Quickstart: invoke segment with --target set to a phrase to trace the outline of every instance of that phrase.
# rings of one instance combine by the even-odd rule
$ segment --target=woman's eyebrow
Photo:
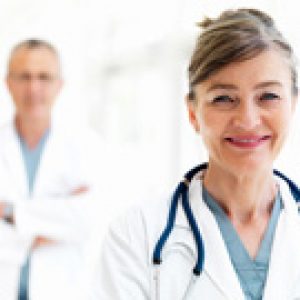
[[[269,80],[271,81],[266,81],[259,83],[256,85],[255,84],[255,88],[258,88],[256,89],[272,86],[278,86],[282,87],[283,86],[281,82],[279,81],[273,80]]]
[[[237,86],[233,84],[221,83],[213,83],[212,85],[208,87],[207,92],[211,92],[211,91],[220,89],[233,90],[238,90],[238,86]],[[274,80],[270,80],[268,81],[260,82],[253,87],[256,89],[263,88],[273,86],[278,86],[282,87],[282,83],[279,81]]]
[[[210,92],[214,90],[223,89],[237,90],[238,88],[237,86],[233,84],[219,83],[216,83],[212,84],[209,88],[208,86],[207,92]]]

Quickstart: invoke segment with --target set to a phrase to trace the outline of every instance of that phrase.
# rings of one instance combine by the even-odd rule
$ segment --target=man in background
[[[52,108],[63,84],[59,57],[55,48],[46,41],[33,39],[21,42],[12,50],[9,60],[6,81],[15,106],[15,114],[13,120],[0,129],[0,299],[11,300],[52,300],[85,299],[84,248],[89,236],[89,221],[96,196],[98,173],[101,163],[101,145],[90,131],[75,129],[71,126],[54,122],[52,116]]]

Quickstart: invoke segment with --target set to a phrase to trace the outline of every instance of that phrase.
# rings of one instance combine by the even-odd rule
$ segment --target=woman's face
[[[281,148],[287,134],[296,100],[292,93],[291,72],[286,59],[278,50],[269,50],[263,52],[251,59],[241,62],[231,63],[205,81],[194,87],[195,102],[188,101],[189,118],[195,130],[200,133],[209,152],[209,161],[235,173],[252,171],[258,168],[271,168],[273,162]]]

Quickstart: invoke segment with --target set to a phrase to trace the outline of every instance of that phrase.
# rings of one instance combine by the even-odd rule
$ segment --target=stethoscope
[[[186,173],[182,181],[178,185],[174,192],[172,197],[166,225],[154,249],[153,254],[152,261],[155,267],[156,272],[155,273],[154,278],[156,282],[156,299],[159,299],[159,266],[162,262],[162,250],[174,227],[177,210],[180,200],[186,217],[194,238],[197,250],[197,260],[192,272],[190,282],[184,294],[183,299],[187,299],[193,284],[202,272],[205,258],[204,243],[200,231],[190,206],[188,192],[189,194],[189,185],[193,177],[198,173],[208,168],[208,163],[204,163],[197,166]],[[273,170],[274,174],[285,181],[289,187],[291,193],[297,203],[300,203],[300,190],[294,182],[286,176],[277,170]]]

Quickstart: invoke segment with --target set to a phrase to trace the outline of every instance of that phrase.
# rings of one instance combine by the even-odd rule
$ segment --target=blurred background
[[[206,159],[206,154],[200,140],[189,126],[184,101],[187,90],[187,66],[198,30],[195,23],[205,16],[216,16],[224,8],[247,7],[255,7],[264,10],[273,16],[281,29],[291,42],[300,58],[300,27],[297,2],[290,0],[235,0],[125,0],[0,0],[0,72],[2,79],[0,83],[0,124],[4,123],[12,115],[12,105],[4,81],[8,54],[12,46],[21,40],[33,37],[46,39],[57,47],[61,55],[65,85],[55,108],[55,116],[69,123],[91,126],[99,135],[110,150],[108,156],[116,176],[110,179],[116,182],[115,199],[110,199],[109,195],[99,201],[99,219],[101,224],[101,216],[111,219],[133,203],[145,200],[171,191],[182,175],[188,168]],[[287,145],[277,162],[278,167],[300,183],[300,136],[299,131],[300,119],[297,111],[295,118],[293,128]],[[112,214],[107,217],[107,210]]]

